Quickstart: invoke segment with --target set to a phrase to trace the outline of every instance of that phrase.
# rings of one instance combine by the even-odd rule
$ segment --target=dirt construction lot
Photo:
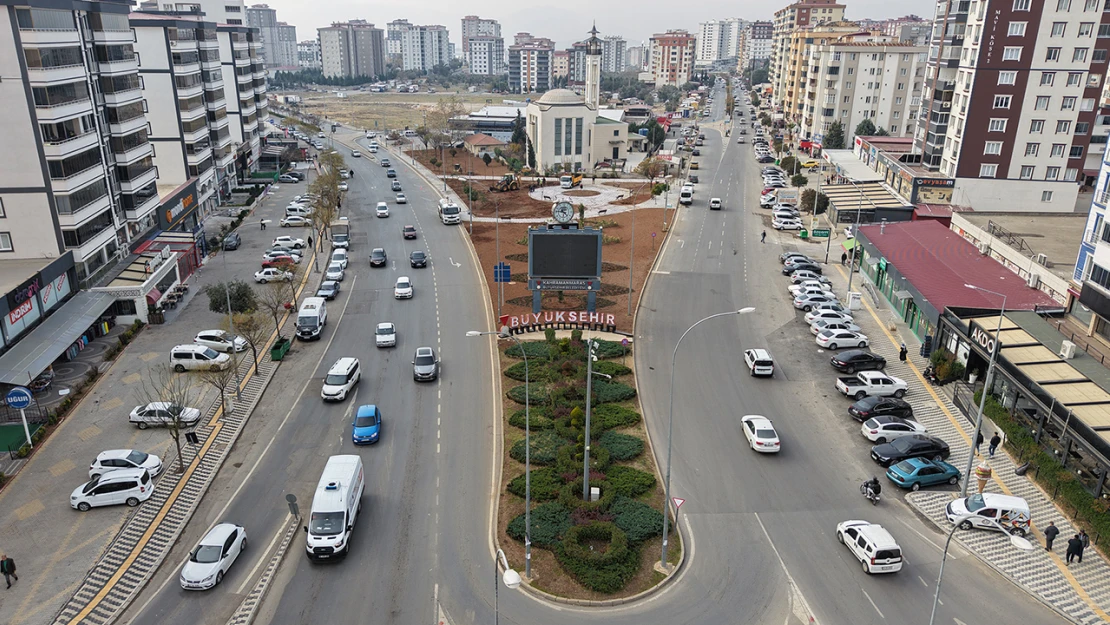
[[[414,128],[423,125],[425,112],[434,109],[438,100],[455,95],[471,112],[489,104],[499,104],[504,96],[495,94],[443,93],[430,94],[426,93],[404,94],[395,92],[389,93],[368,93],[345,91],[346,97],[340,99],[335,92],[288,92],[301,98],[300,109],[304,114],[317,116],[367,130],[380,130]]]

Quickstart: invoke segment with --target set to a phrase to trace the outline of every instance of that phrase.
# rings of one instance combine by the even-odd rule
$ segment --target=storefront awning
[[[897,299],[905,301],[906,300],[912,299],[912,295],[909,291],[905,290],[900,290],[896,292],[895,291],[894,295]]]
[[[841,244],[842,248],[846,251],[851,251],[857,245],[855,237],[845,241]]]
[[[116,299],[115,294],[82,290],[30,333],[17,342],[7,353],[0,357],[0,383],[25,385],[41,373],[97,321]]]

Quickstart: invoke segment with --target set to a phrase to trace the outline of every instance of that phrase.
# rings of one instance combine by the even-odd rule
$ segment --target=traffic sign
[[[502,262],[494,266],[494,279],[495,283],[506,283],[511,282],[511,272],[510,265]]]
[[[629,341],[627,337],[623,338],[622,339],[621,344],[626,347],[629,345]]]
[[[686,500],[682,498],[674,497],[673,496],[672,500],[675,505],[676,509],[676,515],[678,511],[678,510],[683,504]]]
[[[11,408],[18,409],[23,409],[29,406],[32,401],[32,394],[26,387],[14,387],[6,395],[6,402]]]
[[[829,237],[831,233],[830,234],[830,229],[813,229],[811,233],[813,237]]]

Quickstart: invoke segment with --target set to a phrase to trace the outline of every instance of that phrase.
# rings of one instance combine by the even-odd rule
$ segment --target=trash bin
[[[801,229],[799,232],[799,237],[804,240],[809,238],[809,234],[808,230],[804,229]]]
[[[859,310],[862,305],[862,300],[860,292],[848,292],[848,306],[849,310]]]
[[[278,340],[273,345],[271,349],[271,359],[274,361],[281,361],[289,350],[292,344],[291,340],[279,336]]]

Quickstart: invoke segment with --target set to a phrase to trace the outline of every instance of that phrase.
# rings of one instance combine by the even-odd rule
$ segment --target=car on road
[[[802,286],[798,285],[791,285],[790,294],[795,299],[799,299],[804,296],[813,295],[822,295],[830,297],[835,297],[828,286],[824,285],[815,286],[811,285]]]
[[[804,168],[809,169],[815,168],[820,166],[820,163],[818,161],[810,159],[800,163],[800,166]]]
[[[916,491],[923,487],[941,484],[956,485],[960,482],[961,473],[955,466],[943,461],[934,461],[923,458],[911,458],[890,466],[886,472],[886,477],[899,487],[906,488]]]
[[[834,320],[819,320],[810,326],[811,333],[815,336],[823,331],[830,330],[845,330],[853,332],[860,332],[861,328],[850,321]]]
[[[869,440],[875,443],[884,443],[900,437],[916,434],[927,434],[926,427],[915,421],[893,416],[880,416],[870,418],[861,425],[861,434]]]
[[[354,158],[361,158],[362,155],[360,150],[353,150],[350,155]]]
[[[816,261],[812,259],[805,254],[800,252],[785,252],[780,255],[780,262],[783,264],[792,264],[798,262],[808,262],[815,263]]]
[[[809,312],[816,305],[822,303],[827,303],[836,300],[835,296],[827,291],[822,292],[803,294],[796,296],[793,301],[794,308]]]
[[[953,500],[947,504],[945,512],[949,522],[954,523],[967,515],[972,515],[959,522],[959,528],[966,531],[975,528],[999,531],[999,527],[1013,535],[1023,536],[1028,532],[1031,518],[1028,503],[1020,497],[987,492]]]
[[[391,164],[389,159],[387,158],[382,158],[380,161],[380,166],[383,167],[390,167]]]
[[[287,174],[283,174],[278,177],[278,182],[283,183],[296,183],[301,182],[299,178],[295,176]]]
[[[340,357],[331,367],[325,377],[321,389],[321,398],[325,401],[343,401],[360,381],[361,377],[361,368],[359,359],[352,357]]]
[[[770,420],[760,415],[747,415],[741,418],[741,427],[751,449],[761,453],[776,453],[780,451],[780,439]]]
[[[406,225],[402,227],[402,234],[404,239],[417,239],[417,231],[415,227],[411,225]]]
[[[340,282],[344,280],[345,272],[343,265],[337,262],[331,262],[328,266],[325,272],[325,280]]]
[[[286,235],[282,235],[273,239],[272,246],[279,246],[296,250],[302,249],[307,245],[304,239],[299,238]]]
[[[690,174],[687,179],[690,184],[697,184],[699,183],[699,179],[698,175]]]
[[[400,181],[395,179],[391,181],[391,191],[396,192],[402,191],[402,185]]]
[[[241,337],[233,335],[221,329],[200,331],[194,338],[194,343],[208,347],[218,352],[243,352],[248,348],[249,344],[246,340]]]
[[[788,207],[787,205],[775,204],[771,209],[772,218],[785,219],[800,219],[800,212],[796,209],[792,207]]]
[[[711,198],[709,204],[709,208],[712,210],[722,210],[722,200],[719,198]]]
[[[798,271],[807,271],[819,275],[821,274],[823,270],[821,266],[813,262],[801,262],[799,263],[783,265],[782,274],[787,275],[791,275]]]
[[[831,285],[831,280],[824,276],[807,271],[799,271],[790,276],[792,282],[796,283],[810,280],[819,282],[826,285]]]
[[[275,255],[274,257],[263,260],[261,264],[261,269],[267,269],[272,268],[287,271],[292,270],[294,265],[298,264],[299,257],[286,254],[284,255]]]
[[[338,190],[342,192],[345,192],[349,190],[349,186],[347,182],[343,181],[341,181],[338,185]]]
[[[736,143],[739,144],[743,144],[747,143],[745,137],[741,135],[742,136],[738,136]]]
[[[108,472],[124,469],[146,469],[152,478],[162,473],[163,465],[161,459],[155,455],[132,449],[119,449],[102,451],[90,465],[89,470],[89,479],[95,479]]]
[[[136,425],[140,429],[146,429],[151,426],[164,426],[178,423],[183,426],[190,427],[198,423],[201,417],[201,413],[197,408],[185,407],[167,402],[152,402],[147,404],[135,407],[130,413],[129,422]]]
[[[382,248],[374,248],[370,255],[370,263],[371,267],[383,267],[387,265],[387,256],[385,250]]]
[[[849,374],[853,374],[858,371],[873,370],[883,370],[887,364],[885,358],[868,350],[856,349],[841,352],[831,357],[830,365],[838,371]],[[820,319],[828,320],[851,321],[851,317],[846,317],[841,313],[830,311],[821,311],[820,315],[829,315]],[[836,315],[835,319],[832,315]]]
[[[415,381],[432,381],[438,379],[440,361],[436,356],[435,351],[430,347],[418,347],[415,353],[413,364],[413,375]]]
[[[219,585],[230,568],[247,546],[247,537],[244,527],[230,523],[218,523],[197,544],[182,569],[179,578],[181,587],[186,590],[206,590]]]
[[[346,249],[341,248],[333,250],[329,263],[338,263],[345,269],[348,265],[349,257]]]
[[[860,561],[863,570],[866,574],[899,572],[902,568],[903,560],[900,547],[890,533],[880,525],[863,520],[848,520],[838,524],[836,531],[837,540],[848,548],[854,557]]]
[[[846,311],[817,308],[805,314],[804,319],[810,326],[819,320],[853,321],[853,315]]]
[[[292,280],[293,276],[292,272],[288,271],[284,271],[275,267],[267,267],[255,273],[254,278],[257,283],[265,284],[271,281],[288,281]]]
[[[776,217],[772,222],[772,227],[777,230],[801,230],[804,226],[800,220],[795,218],[780,218]]]
[[[352,427],[352,443],[356,445],[373,444],[379,442],[382,424],[382,418],[379,408],[374,404],[359,406],[354,417]]]
[[[872,459],[881,466],[886,467],[911,458],[921,457],[933,460],[945,460],[950,456],[950,450],[948,444],[942,440],[932,436],[920,434],[915,434],[901,437],[890,442],[877,445],[872,448],[871,453]]]
[[[835,350],[841,347],[855,346],[861,348],[866,347],[870,344],[868,337],[862,333],[843,330],[832,330],[819,333],[815,339],[818,346],[827,349]]]
[[[397,193],[395,199],[398,204],[406,204],[407,202],[407,198],[404,193]]]
[[[396,336],[396,326],[391,322],[384,322],[377,324],[375,331],[375,341],[376,347],[391,347],[396,346],[397,337]]]
[[[378,202],[375,211],[376,217],[381,218],[385,218],[389,217],[389,210],[388,205],[384,202]]]
[[[241,236],[236,232],[230,232],[224,239],[222,245],[222,250],[228,251],[237,250],[241,245]]]
[[[397,175],[395,170],[393,169],[387,169],[386,176],[387,174],[387,178],[396,178]]]
[[[316,297],[321,297],[329,301],[335,299],[339,293],[341,289],[339,282],[332,280],[325,280],[320,286],[316,293]]]
[[[788,292],[795,296],[800,293],[813,291],[820,292],[832,292],[831,287],[827,284],[818,280],[805,280],[801,281],[793,281],[788,287]]]
[[[429,259],[426,253],[421,250],[414,250],[409,256],[410,266],[414,268],[426,268]]]
[[[411,280],[406,276],[402,276],[396,280],[394,292],[395,299],[410,299],[413,297],[414,291]]]
[[[695,148],[691,151],[692,156],[700,156],[701,154],[700,150]],[[701,142],[699,140],[698,145],[701,145]]]
[[[767,163],[774,162],[774,157],[770,155],[763,156],[757,157],[757,161],[761,163]]]
[[[72,508],[85,512],[92,508],[110,505],[126,504],[130,507],[135,507],[150,498],[153,490],[152,480],[147,470],[140,468],[136,469],[122,469],[108,472],[90,480],[77,488],[71,493],[70,502]]]
[[[297,215],[292,215],[282,218],[279,222],[280,227],[306,227],[311,225],[311,220],[305,217]]]
[[[749,369],[751,376],[774,376],[774,363],[773,358],[769,352],[765,349],[759,348],[745,350],[744,355],[745,364]]]
[[[877,416],[895,416],[900,418],[913,419],[913,407],[903,399],[892,397],[868,396],[853,403],[848,409],[849,415],[856,420],[862,422]]]

